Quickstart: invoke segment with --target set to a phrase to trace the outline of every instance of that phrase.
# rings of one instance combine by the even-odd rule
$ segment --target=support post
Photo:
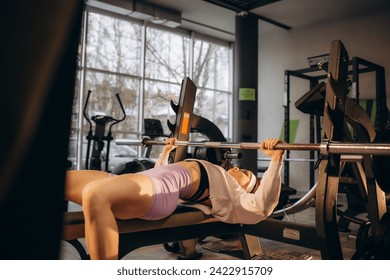
[[[250,14],[244,16],[236,15],[236,32],[235,55],[235,76],[233,96],[233,140],[240,142],[257,142],[258,132],[257,110],[258,106],[257,102],[258,88],[257,82],[258,78],[258,19],[254,16]],[[247,151],[242,151],[242,159],[238,160],[240,167],[248,169],[257,174],[257,150]]]

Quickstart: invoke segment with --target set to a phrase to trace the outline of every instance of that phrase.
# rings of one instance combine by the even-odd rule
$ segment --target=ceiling
[[[316,24],[323,22],[340,20],[348,18],[361,16],[367,14],[390,9],[390,0],[278,0],[146,0],[149,2],[165,7],[181,11],[182,15],[182,27],[228,40],[234,40],[235,24],[235,18],[237,14],[241,12],[241,14],[250,13],[258,17],[261,24],[260,32],[269,32],[276,28],[288,31],[305,25]]]

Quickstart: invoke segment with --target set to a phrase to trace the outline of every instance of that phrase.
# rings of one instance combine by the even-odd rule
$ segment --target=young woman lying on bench
[[[154,168],[142,172],[115,176],[102,171],[90,170],[78,170],[68,171],[66,179],[65,199],[82,205],[85,221],[85,233],[87,245],[91,259],[118,259],[119,234],[116,219],[136,219],[155,220],[164,218],[173,213],[176,208],[179,199],[193,203],[199,203],[209,207],[212,215],[223,222],[229,223],[254,224],[267,218],[273,211],[278,202],[281,184],[280,173],[284,151],[274,149],[275,145],[282,141],[278,139],[267,139],[260,146],[261,151],[270,157],[271,162],[261,181],[250,171],[234,167],[227,171],[221,167],[202,160],[190,159],[175,163],[168,164],[169,153],[176,148],[174,144],[175,139],[169,138]]]

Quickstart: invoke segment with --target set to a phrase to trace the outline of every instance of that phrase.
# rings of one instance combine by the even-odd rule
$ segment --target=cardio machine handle
[[[116,96],[117,99],[122,111],[123,115],[124,116],[120,119],[118,119],[112,118],[113,122],[114,121],[110,126],[109,131],[111,131],[111,127],[116,124],[125,120],[126,116],[126,113],[122,102],[120,98],[119,93],[117,93]]]
[[[87,114],[87,106],[89,101],[90,93],[91,95],[91,90],[88,90],[87,96],[86,99],[83,110],[83,114],[84,118],[88,121],[89,125],[89,130],[91,134],[92,132],[92,123],[89,116]]]
[[[120,98],[119,93],[118,94],[117,92],[116,97],[121,108],[123,113],[123,117],[120,119],[118,119],[112,118],[113,122],[110,126],[109,128],[108,135],[106,154],[107,158],[106,157],[105,168],[107,172],[108,170],[108,165],[109,159],[110,153],[109,155],[110,147],[110,142],[112,139],[112,135],[111,137],[112,131],[112,126],[121,122],[125,120],[126,116],[126,113],[124,107]]]

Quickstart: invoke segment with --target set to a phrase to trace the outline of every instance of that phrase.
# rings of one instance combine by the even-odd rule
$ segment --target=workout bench
[[[175,212],[168,217],[161,220],[149,221],[140,219],[122,220],[117,220],[118,227],[120,235],[119,248],[119,258],[123,258],[128,253],[140,247],[177,241],[181,241],[182,258],[195,259],[201,255],[195,251],[195,246],[196,242],[193,239],[226,234],[239,233],[240,229],[240,225],[223,223],[197,209],[182,206],[178,206]],[[84,226],[84,217],[82,212],[66,212],[64,215],[64,221],[63,240],[67,241],[73,245],[78,251],[82,259],[88,257],[84,249],[81,244],[77,244],[77,239],[85,237]]]
[[[217,236],[231,234],[238,235],[242,245],[242,254],[240,257],[244,259],[255,259],[259,257],[263,254],[258,237],[261,237],[317,250],[321,249],[315,226],[304,226],[291,222],[270,218],[253,225],[231,224],[224,223],[213,217],[205,214],[201,211],[197,209],[183,206],[178,206],[175,212],[168,217],[161,220],[151,221],[138,219],[124,220],[117,220],[119,232],[119,257],[120,259],[132,251],[143,246],[162,244],[172,242],[179,242],[181,255],[178,259],[197,259],[202,255],[196,251],[195,246],[198,239],[210,236]],[[64,223],[63,240],[67,241],[75,247],[83,260],[89,258],[84,248],[77,239],[85,237],[84,226],[84,218],[82,212],[66,212],[64,215]]]

